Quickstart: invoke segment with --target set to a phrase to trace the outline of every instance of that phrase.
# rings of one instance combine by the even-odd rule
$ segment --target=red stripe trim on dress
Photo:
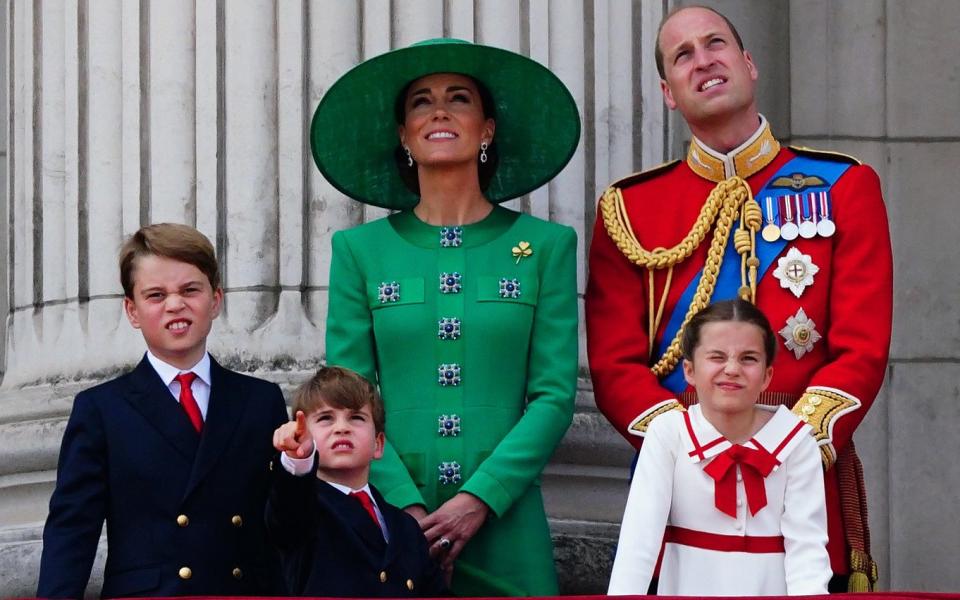
[[[688,412],[684,411],[683,415],[688,434],[694,447],[693,451],[688,454],[691,456],[697,454],[702,461],[705,457],[703,450],[700,446],[697,438],[694,433],[690,417]]]
[[[759,450],[761,450],[769,453],[763,445],[758,441],[754,438],[749,439],[749,443],[751,443]]]
[[[700,449],[704,451],[709,450],[715,446],[728,441],[727,439],[721,436],[706,444]]]
[[[798,421],[797,425],[793,429],[781,442],[778,446],[771,454],[776,457],[783,449],[803,427],[805,425],[802,421]]]
[[[665,530],[664,542],[699,548],[708,550],[724,552],[769,553],[785,553],[784,536],[741,536],[718,534],[687,529],[674,526],[667,526]]]

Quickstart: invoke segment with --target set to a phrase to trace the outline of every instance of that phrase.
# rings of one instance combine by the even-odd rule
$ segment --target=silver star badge
[[[792,246],[785,257],[778,258],[778,265],[774,272],[774,276],[779,280],[782,288],[789,288],[798,299],[802,294],[806,287],[814,283],[814,275],[819,271],[819,267],[813,263],[810,255],[804,254]]]
[[[812,351],[814,344],[821,339],[821,335],[815,329],[816,324],[813,320],[809,319],[801,307],[795,316],[787,318],[787,325],[778,332],[785,340],[785,344],[788,350],[792,351],[798,360],[806,353]]]

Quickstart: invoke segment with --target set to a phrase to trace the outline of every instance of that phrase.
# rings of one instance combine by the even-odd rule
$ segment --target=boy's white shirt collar
[[[212,385],[211,378],[211,360],[209,354],[205,352],[199,362],[189,369],[182,370],[161,360],[148,350],[146,355],[149,362],[168,389],[172,397],[179,403],[180,383],[174,379],[182,372],[192,372],[198,375],[191,386],[194,397],[203,419],[206,422]]]
[[[362,487],[358,489],[354,489],[348,486],[326,480],[322,480],[324,481],[333,487],[345,494],[349,494],[355,492],[359,492],[361,491],[366,492],[376,506],[376,501],[374,498],[371,490],[369,484],[366,484]]]
[[[386,541],[389,542],[389,532],[382,512],[370,488],[369,483],[358,489],[354,489],[348,486],[333,482],[321,479],[323,481],[336,489],[346,495],[357,492],[365,492],[370,499],[374,507],[381,531]]]
[[[209,354],[205,351],[200,361],[190,368],[182,370],[165,362],[157,357],[147,350],[146,355],[148,360],[163,382],[169,387],[179,373],[190,372],[195,373],[207,386],[211,386],[211,360]]]
[[[280,452],[280,464],[291,474],[297,476],[303,476],[313,471],[316,452],[316,443],[314,439],[313,449],[308,456],[301,458],[295,458],[291,457],[285,452]],[[353,492],[366,492],[379,513],[379,507],[370,487],[368,483],[357,489],[338,483],[326,480],[319,477],[317,478],[333,487],[342,493],[348,495]]]

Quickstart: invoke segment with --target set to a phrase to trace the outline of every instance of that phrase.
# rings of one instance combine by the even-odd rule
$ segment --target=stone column
[[[578,285],[581,295],[586,281],[586,256],[598,192],[611,180],[663,160],[665,134],[662,108],[652,64],[652,37],[663,7],[658,3],[608,2],[604,0],[412,0],[192,2],[188,0],[65,0],[61,2],[10,1],[6,4],[8,87],[6,243],[0,254],[7,269],[5,351],[0,398],[0,596],[31,595],[35,589],[42,525],[53,486],[60,439],[76,391],[123,372],[141,358],[145,345],[122,315],[116,256],[123,239],[143,224],[170,220],[194,225],[213,240],[224,271],[225,308],[211,335],[210,351],[225,365],[291,386],[322,362],[331,234],[387,213],[345,199],[320,176],[310,158],[307,127],[315,105],[338,76],[363,59],[428,37],[453,36],[519,51],[549,66],[569,86],[582,110],[584,138],[569,166],[552,183],[509,205],[574,227],[580,235]],[[575,423],[543,478],[565,591],[603,591],[626,490],[626,468],[632,453],[594,409],[584,356]],[[100,578],[95,571],[90,590],[97,592]]]
[[[889,147],[886,141],[886,109],[884,68],[885,6],[878,2],[859,2],[845,6],[818,1],[791,7],[791,81],[793,108],[791,114],[795,143],[845,152],[857,157],[876,169],[883,182],[888,181]],[[890,564],[888,514],[888,405],[890,390],[886,384],[855,434],[858,454],[864,462],[872,539],[872,555],[878,564],[881,585],[884,589],[921,589],[904,581],[892,588]],[[887,187],[885,193],[889,217],[893,197]],[[864,98],[875,98],[871,110],[864,110]],[[815,30],[818,35],[802,35]],[[897,344],[892,345],[894,357]]]
[[[960,237],[955,178],[960,166],[960,127],[956,107],[960,92],[960,70],[955,59],[960,45],[952,26],[960,17],[960,5],[949,0],[834,3],[820,0],[791,3],[791,87],[794,91],[793,132],[800,143],[834,148],[854,155],[875,167],[883,184],[894,251],[894,332],[886,384],[855,436],[865,468],[874,551],[881,570],[881,582],[889,589],[953,591],[960,587],[960,572],[952,566],[960,549],[960,510],[954,500],[960,479],[960,440],[954,431],[960,415],[957,356],[960,349],[960,315],[956,301],[960,288],[955,272],[956,240]]]

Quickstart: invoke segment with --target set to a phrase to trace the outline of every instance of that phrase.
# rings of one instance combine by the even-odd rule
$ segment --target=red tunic
[[[777,260],[757,283],[756,303],[777,332],[802,308],[822,338],[799,359],[784,346],[785,338],[780,335],[772,382],[761,402],[794,405],[804,392],[813,427],[828,467],[844,451],[882,384],[888,356],[892,307],[892,256],[887,220],[878,177],[872,168],[854,163],[831,188],[833,218],[837,232],[831,237],[798,238],[782,247],[781,258],[793,247],[810,257],[819,270],[798,298],[774,276]],[[599,210],[591,247],[586,301],[587,347],[597,406],[623,436],[638,449],[648,420],[678,399],[686,403],[695,402],[690,386],[681,398],[661,385],[649,368],[653,361],[648,354],[648,270],[631,263],[610,239]],[[695,173],[689,161],[633,176],[619,182],[630,223],[640,244],[647,249],[674,247],[690,230],[715,183]],[[840,509],[837,469],[826,471],[830,563],[835,573],[850,572]],[[657,332],[657,345],[677,300],[704,265],[711,238],[709,234],[688,259],[675,266],[664,317]],[[769,157],[770,162],[746,178],[755,195],[796,152],[785,147]],[[666,269],[655,273],[655,297],[658,302],[666,279]],[[818,154],[820,160],[849,160]],[[810,400],[818,388],[822,395]],[[765,243],[757,234],[757,245]]]

